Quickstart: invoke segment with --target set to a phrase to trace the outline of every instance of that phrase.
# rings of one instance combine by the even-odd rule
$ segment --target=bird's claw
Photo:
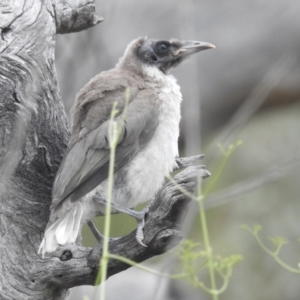
[[[145,218],[144,220],[145,213],[143,217],[140,221],[139,219],[136,232],[136,239],[139,244],[144,247],[149,247],[143,242],[144,238],[144,235],[143,230],[145,223]]]

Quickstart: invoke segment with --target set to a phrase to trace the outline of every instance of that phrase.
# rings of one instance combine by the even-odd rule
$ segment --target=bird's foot
[[[143,227],[144,229],[145,221],[145,216],[148,212],[150,207],[146,206],[142,211],[136,211],[132,209],[127,208],[120,205],[112,202],[111,205],[112,209],[113,209],[118,212],[127,214],[127,215],[131,216],[136,219],[137,223],[136,239],[139,244],[145,247],[147,247],[148,246],[143,243],[144,238]],[[97,240],[99,239],[103,240],[103,236],[102,235],[97,229],[93,223],[91,221],[92,225],[93,229],[92,229],[90,224],[88,223],[89,226],[94,235]],[[94,199],[99,203],[103,205],[107,205],[107,201],[104,198],[95,196]]]

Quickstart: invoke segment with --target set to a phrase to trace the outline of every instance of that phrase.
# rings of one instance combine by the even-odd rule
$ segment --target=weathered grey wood
[[[53,5],[55,9],[56,32],[61,34],[66,33],[76,32],[87,29],[98,24],[99,22],[103,21],[103,18],[97,15],[95,9],[94,1],[80,0],[74,0],[70,1],[64,0],[53,0]]]
[[[66,27],[68,15],[62,16],[62,11],[69,11],[64,2],[40,1],[32,0],[8,1],[0,0],[0,27],[1,31],[0,46],[0,178],[1,185],[0,192],[1,205],[0,222],[1,230],[0,253],[0,299],[47,299],[49,294],[51,299],[65,299],[68,292],[66,288],[60,289],[50,285],[47,281],[37,284],[35,280],[40,276],[39,271],[44,267],[44,262],[37,256],[36,252],[49,215],[49,207],[51,200],[51,187],[56,171],[68,142],[68,126],[57,83],[54,65],[54,49],[56,32],[74,31],[87,28],[83,23],[90,25],[95,24],[97,19],[92,9],[94,5],[91,1],[80,1],[80,5],[73,4],[73,15],[78,12],[78,21]],[[85,12],[90,7],[90,14]]]
[[[50,0],[39,1],[33,0],[22,0],[16,1],[0,0],[0,178],[0,294],[0,299],[15,299],[30,300],[51,299],[59,300],[66,299],[69,288],[77,285],[94,283],[101,255],[101,246],[94,249],[72,245],[58,250],[44,259],[38,256],[37,252],[49,215],[49,207],[51,200],[51,189],[56,172],[67,145],[69,134],[67,120],[61,100],[55,72],[54,59],[55,34],[73,32],[88,28],[100,22],[101,18],[96,15],[93,1],[89,0],[68,1]],[[172,183],[167,183],[160,192],[149,213],[145,229],[146,242],[150,247],[144,248],[137,244],[134,233],[109,244],[112,252],[140,262],[150,257],[164,252],[178,242],[181,237],[178,227],[180,223],[178,219],[189,200],[187,196],[182,195]],[[197,177],[209,175],[207,171],[200,166],[188,168],[176,176],[177,183],[190,191],[194,190]],[[129,267],[117,261],[110,261],[108,273],[110,276]]]
[[[203,153],[202,155],[199,155],[187,157],[180,157],[176,158],[176,162],[178,167],[178,169],[182,169],[187,167],[190,166],[198,165],[198,164],[204,157]],[[204,164],[202,167],[205,168]]]

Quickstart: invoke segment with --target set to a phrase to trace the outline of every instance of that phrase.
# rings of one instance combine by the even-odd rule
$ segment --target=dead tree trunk
[[[101,246],[94,249],[71,245],[61,247],[49,257],[42,259],[37,253],[49,215],[49,206],[51,202],[51,189],[55,174],[67,145],[69,133],[67,121],[60,95],[55,72],[54,59],[55,34],[79,31],[99,23],[102,19],[96,16],[94,4],[91,0],[74,1],[56,0],[37,1],[33,0],[0,0],[0,123],[0,197],[1,201],[0,214],[0,299],[39,299],[66,299],[69,288],[80,285],[94,283],[98,269],[101,252]],[[170,183],[163,187],[150,211],[145,228],[146,241],[150,247],[144,248],[137,244],[134,232],[127,236],[110,244],[110,251],[140,262],[152,256],[162,253],[175,244],[180,236],[178,217],[190,199],[182,195],[174,185]],[[199,175],[203,177],[207,176],[207,172],[199,167],[190,167],[176,176],[176,182],[191,192],[194,190],[196,180]],[[123,262],[111,260],[108,271],[109,276],[128,268]]]

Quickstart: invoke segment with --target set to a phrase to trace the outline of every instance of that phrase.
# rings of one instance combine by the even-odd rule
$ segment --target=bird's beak
[[[189,55],[203,50],[216,48],[215,46],[209,43],[196,41],[184,41],[186,42],[182,42],[182,46],[180,48],[173,52],[173,55],[174,57],[182,55],[183,56]]]

